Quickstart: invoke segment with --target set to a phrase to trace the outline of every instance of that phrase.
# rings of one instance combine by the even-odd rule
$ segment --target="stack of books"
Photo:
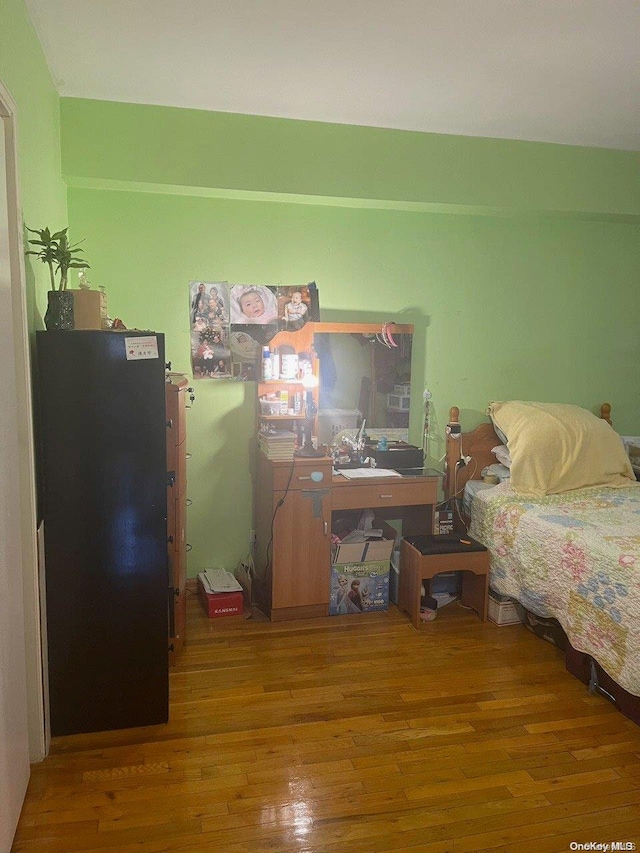
[[[270,460],[289,460],[293,458],[295,447],[296,435],[293,431],[287,430],[278,430],[270,433],[260,432],[258,436],[259,447],[262,453]]]

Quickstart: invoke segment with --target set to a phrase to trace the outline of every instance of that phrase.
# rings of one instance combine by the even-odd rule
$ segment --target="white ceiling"
[[[152,0],[25,0],[61,95],[474,136],[497,137],[640,150],[640,0]]]

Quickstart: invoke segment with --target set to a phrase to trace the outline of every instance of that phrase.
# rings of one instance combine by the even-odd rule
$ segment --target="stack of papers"
[[[206,592],[210,594],[228,592],[242,591],[242,587],[232,573],[220,568],[206,570],[198,575]]]
[[[437,605],[438,609],[439,609],[451,603],[457,599],[457,595],[443,592],[432,593],[432,597],[437,601]]]
[[[374,538],[381,539],[383,538],[383,529],[373,529],[365,530],[356,529],[342,538],[341,543],[345,544],[362,543]]]
[[[397,471],[389,469],[373,468],[357,468],[355,469],[350,469],[340,470],[339,473],[347,479],[371,478],[390,477],[402,477]]]

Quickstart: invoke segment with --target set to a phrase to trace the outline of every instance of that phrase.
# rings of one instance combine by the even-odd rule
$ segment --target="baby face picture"
[[[310,301],[308,289],[305,285],[305,287],[290,287],[285,289],[280,288],[280,296],[279,300],[281,327],[286,330],[293,331],[300,329],[310,319],[309,304]],[[285,293],[281,294],[284,289]]]
[[[230,348],[232,357],[234,362],[256,363],[260,356],[260,346],[257,341],[244,331],[232,331],[230,335]]]
[[[233,285],[230,292],[231,310],[231,323],[235,325],[264,325],[275,322],[278,316],[276,295],[271,288],[263,285]]]

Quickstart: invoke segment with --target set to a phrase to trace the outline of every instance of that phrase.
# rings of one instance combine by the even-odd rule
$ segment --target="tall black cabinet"
[[[168,563],[167,558],[165,368],[164,336],[153,332],[49,331],[37,333],[38,445],[39,456],[40,506],[45,532],[46,607],[51,731],[59,735],[162,723],[168,720]]]

